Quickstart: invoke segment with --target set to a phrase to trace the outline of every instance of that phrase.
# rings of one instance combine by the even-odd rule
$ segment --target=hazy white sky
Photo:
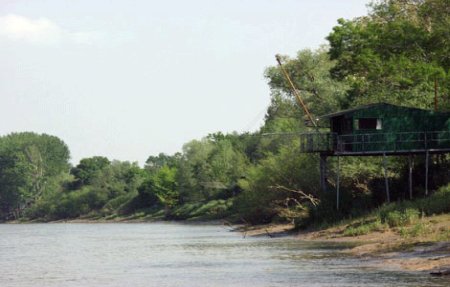
[[[265,67],[276,64],[274,55],[278,53],[294,56],[298,50],[317,47],[326,43],[325,39],[338,18],[352,18],[366,14],[368,0],[192,0],[134,0],[0,0],[0,135],[22,131],[52,134],[64,140],[69,145],[74,165],[83,157],[101,155],[114,159],[144,162],[149,155],[179,152],[183,144],[216,131],[226,132],[252,130],[260,126],[264,110],[269,103],[269,90],[263,75]]]

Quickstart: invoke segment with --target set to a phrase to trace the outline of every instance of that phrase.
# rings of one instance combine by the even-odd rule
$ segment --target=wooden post
[[[326,192],[327,190],[327,168],[327,155],[323,154],[320,154],[320,187],[322,192]]]
[[[413,197],[412,188],[412,177],[413,165],[413,161],[412,154],[409,154],[409,197],[411,201]]]
[[[389,187],[387,171],[386,153],[383,153],[383,162],[384,170],[385,182],[385,186],[386,192],[387,202],[390,203],[390,196]]]
[[[429,166],[429,152],[430,151],[426,150],[426,160],[425,167],[426,165],[425,181],[425,195],[428,195],[428,182]]]
[[[336,207],[338,211],[339,209],[339,200],[340,182],[340,158],[338,155],[337,159],[338,159],[337,167],[337,171],[336,188]]]

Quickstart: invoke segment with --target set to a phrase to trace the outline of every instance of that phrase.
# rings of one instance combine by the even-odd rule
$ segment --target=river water
[[[381,268],[372,262],[343,256],[338,253],[342,246],[307,242],[288,237],[280,238],[243,238],[241,234],[216,225],[192,225],[169,223],[83,224],[36,224],[0,225],[0,287],[17,286],[89,286],[257,286],[421,286],[448,286],[449,280],[431,277],[425,273],[403,272]]]

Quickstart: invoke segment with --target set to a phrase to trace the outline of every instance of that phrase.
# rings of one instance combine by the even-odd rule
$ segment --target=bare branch
[[[308,194],[300,190],[296,190],[279,185],[275,185],[277,186],[271,186],[268,188],[272,188],[272,189],[285,191],[295,193],[300,195],[302,200],[303,199],[307,200],[310,202],[315,206],[316,206],[319,204],[319,200],[310,194]]]

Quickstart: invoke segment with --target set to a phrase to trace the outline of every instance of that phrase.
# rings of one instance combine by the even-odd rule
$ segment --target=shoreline
[[[356,258],[367,259],[378,261],[376,265],[383,266],[389,266],[395,269],[418,272],[427,272],[433,275],[450,275],[450,241],[441,241],[433,242],[416,238],[403,239],[399,234],[389,230],[384,232],[373,232],[365,235],[353,236],[346,236],[342,235],[342,225],[320,230],[307,230],[299,231],[295,230],[293,224],[269,224],[249,226],[236,224],[232,224],[224,220],[193,220],[171,221],[156,219],[128,219],[124,218],[104,219],[98,219],[78,218],[76,219],[51,221],[47,222],[39,221],[13,221],[3,222],[3,224],[40,224],[44,223],[53,224],[100,224],[105,223],[114,224],[121,223],[125,224],[130,223],[168,223],[202,225],[222,225],[228,227],[231,232],[239,232],[243,234],[243,237],[266,237],[273,238],[290,236],[298,240],[328,243],[353,243],[352,247],[345,248],[342,253]]]
[[[351,243],[355,244],[341,251],[344,254],[363,259],[369,259],[377,261],[376,266],[388,266],[394,269],[417,272],[426,272],[432,275],[442,276],[440,275],[450,276],[450,241],[442,241],[434,242],[417,239],[404,239],[399,235],[392,231],[382,232],[375,232],[364,235],[356,236],[342,236],[340,227],[333,227],[322,230],[312,230],[296,231],[293,224],[269,224],[265,225],[246,227],[241,227],[236,230],[247,236],[265,236],[274,237],[291,236],[299,240],[315,242],[332,243]]]

